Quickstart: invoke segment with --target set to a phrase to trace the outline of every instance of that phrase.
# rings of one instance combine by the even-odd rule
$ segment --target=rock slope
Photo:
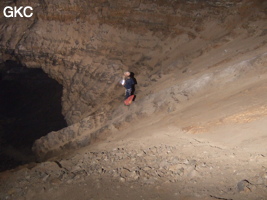
[[[234,35],[238,35],[238,28],[245,27],[250,34],[258,34],[253,26],[253,19],[264,20],[264,11],[261,1],[240,1],[236,0],[228,1],[207,1],[203,2],[193,1],[142,1],[138,0],[126,2],[122,1],[96,1],[62,0],[56,2],[51,0],[30,2],[25,0],[15,3],[1,2],[1,11],[4,6],[25,5],[31,5],[34,9],[34,16],[30,18],[5,18],[1,15],[1,38],[0,45],[2,60],[15,59],[28,67],[36,67],[41,68],[64,87],[62,101],[63,113],[69,125],[77,122],[85,117],[110,110],[110,104],[120,96],[117,85],[123,71],[128,70],[135,72],[139,78],[141,87],[147,86],[151,83],[147,79],[157,72],[161,75],[168,73],[174,68],[181,68],[190,62],[192,57],[196,57],[208,51],[213,46],[218,46],[227,41],[234,39]],[[209,29],[211,23],[213,31]]]
[[[120,145],[115,148],[108,148],[104,150],[85,150],[75,155],[68,156],[64,159],[44,162],[37,165],[31,164],[15,171],[2,174],[0,182],[2,186],[0,195],[1,199],[14,199],[23,200],[40,199],[40,200],[49,198],[56,199],[71,199],[75,198],[84,199],[135,199],[141,197],[137,195],[144,195],[144,199],[187,199],[186,196],[192,197],[189,199],[205,199],[209,200],[222,199],[234,199],[238,200],[245,199],[266,199],[267,182],[266,155],[246,152],[240,149],[233,149],[218,145],[214,145],[208,141],[185,137],[181,135],[177,139],[176,144],[167,145],[161,144],[157,144],[150,146],[135,148],[131,145],[125,143]],[[65,191],[58,198],[56,194],[61,191]],[[146,193],[142,194],[141,188],[145,189]],[[71,197],[72,193],[75,193],[75,197]],[[75,188],[71,193],[70,188]]]
[[[67,133],[56,137],[69,137],[79,141],[78,127],[89,129],[92,133],[104,127],[111,116],[110,113],[116,110],[122,98],[123,90],[118,84],[124,70],[131,70],[138,78],[138,94],[141,100],[152,91],[146,90],[167,75],[178,74],[182,78],[181,72],[189,75],[192,71],[188,67],[193,60],[200,57],[211,60],[206,66],[213,67],[230,59],[235,55],[241,55],[248,51],[241,47],[237,49],[233,48],[236,42],[250,42],[253,38],[256,43],[253,48],[258,48],[266,43],[255,39],[266,36],[266,31],[264,21],[266,17],[266,3],[262,1],[242,1],[238,0],[216,1],[142,1],[138,0],[132,1],[111,1],[107,0],[99,1],[60,0],[56,2],[51,0],[30,2],[25,0],[18,2],[1,2],[0,7],[19,5],[28,5],[34,7],[34,15],[30,18],[6,18],[1,14],[1,32],[0,49],[2,60],[14,59],[29,67],[36,67],[41,68],[53,78],[63,85],[62,112],[68,124],[74,128],[76,133]],[[73,146],[68,142],[57,146],[58,140],[54,136],[52,146],[56,145],[58,149],[68,146]],[[177,95],[185,99],[188,94],[178,91]],[[215,61],[210,53],[213,49],[217,58],[220,53],[220,57]],[[203,70],[200,62],[193,73]],[[233,44],[222,51],[223,44]],[[38,145],[44,141],[35,143]],[[40,151],[36,150],[38,156]]]
[[[35,142],[33,149],[41,163],[33,163],[14,170],[1,173],[1,198],[6,199],[137,199],[253,199],[266,199],[266,115],[267,48],[266,13],[267,5],[265,1],[243,1],[237,0],[215,1],[118,1],[94,1],[62,0],[55,2],[50,0],[29,2],[25,0],[19,2],[28,3],[37,11],[32,19],[6,19],[1,16],[1,32],[0,49],[2,61],[14,59],[29,67],[40,67],[53,78],[63,85],[62,110],[69,126],[59,131],[49,133]],[[123,90],[118,83],[124,70],[134,71],[137,80],[136,101],[129,107],[122,106]],[[8,4],[1,2],[1,7]]]

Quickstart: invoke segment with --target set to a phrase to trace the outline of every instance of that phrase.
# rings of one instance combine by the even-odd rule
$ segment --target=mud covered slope
[[[267,157],[266,153],[267,95],[267,5],[265,1],[121,1],[49,1],[36,1],[19,1],[35,8],[34,18],[26,19],[6,19],[1,15],[1,35],[0,46],[2,61],[14,59],[29,67],[41,68],[64,87],[62,101],[63,113],[68,122],[69,126],[59,131],[49,133],[35,142],[33,149],[41,163],[32,163],[0,174],[0,198],[21,200],[50,199],[64,200],[113,199],[151,199],[214,200],[218,199],[257,200],[267,198]],[[129,107],[122,105],[123,89],[117,84],[124,69],[134,72],[137,80],[136,101]],[[8,4],[1,2],[2,7]]]
[[[146,98],[134,102],[129,109],[122,106],[118,108],[118,113],[113,119],[113,129],[109,130],[107,140],[97,141],[91,145],[77,151],[70,151],[63,155],[38,164],[34,163],[26,165],[11,171],[7,171],[0,174],[0,197],[10,199],[38,199],[42,200],[49,199],[66,200],[79,199],[83,200],[92,199],[147,199],[216,200],[221,199],[250,200],[267,199],[267,184],[266,125],[267,121],[266,102],[267,61],[266,46],[235,59],[234,63],[223,63],[224,68],[207,69],[194,75],[189,75],[183,80],[168,78],[164,81],[157,83],[162,87],[172,83],[172,88],[168,87],[159,91],[159,87],[149,89],[158,91],[150,94]],[[236,63],[239,58],[244,61]],[[183,93],[178,92],[182,89]]]
[[[113,108],[113,103],[122,93],[116,87],[123,71],[128,70],[135,72],[139,79],[139,88],[148,86],[151,82],[148,78],[153,79],[152,75],[157,72],[157,76],[169,73],[174,69],[181,68],[190,63],[192,58],[207,52],[214,46],[218,46],[233,39],[240,34],[240,29],[246,29],[252,37],[264,33],[263,27],[257,27],[258,32],[254,29],[259,25],[254,24],[253,20],[264,20],[264,9],[261,1],[167,1],[142,1],[138,0],[132,1],[73,1],[61,0],[56,2],[48,0],[44,1],[21,1],[16,3],[22,5],[31,5],[34,9],[34,16],[30,18],[6,18],[1,14],[1,40],[0,47],[3,60],[10,59],[16,59],[28,67],[39,67],[63,85],[64,89],[62,99],[63,113],[69,124],[75,123],[87,116],[97,113],[106,112]],[[1,9],[8,5],[13,6],[16,4],[1,1]]]
[[[53,78],[63,85],[62,111],[70,127],[57,133],[52,133],[47,137],[37,142],[34,148],[39,157],[46,157],[62,149],[79,147],[91,143],[92,139],[104,131],[112,129],[109,121],[119,115],[123,90],[118,84],[123,71],[129,70],[134,72],[138,80],[138,88],[137,92],[139,100],[143,100],[147,95],[165,88],[171,87],[172,83],[156,85],[169,75],[181,79],[190,75],[200,72],[207,67],[213,67],[243,54],[261,47],[265,45],[266,27],[266,6],[264,1],[141,1],[78,1],[19,1],[21,5],[31,5],[34,9],[34,16],[30,18],[5,18],[1,15],[1,41],[0,45],[2,60],[15,59],[28,67],[40,67]],[[194,70],[188,67],[194,60],[200,57],[210,61],[205,63],[198,62],[193,65]],[[187,98],[187,93],[178,89],[182,99]],[[1,2],[1,7],[8,6],[7,2]],[[224,44],[229,44],[229,49],[224,48]],[[234,47],[241,42],[244,46]],[[252,42],[254,47],[248,47]]]

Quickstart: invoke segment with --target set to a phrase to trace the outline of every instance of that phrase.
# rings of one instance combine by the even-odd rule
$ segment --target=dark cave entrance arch
[[[40,69],[30,69],[17,64],[13,61],[8,61],[0,65],[0,147],[0,171],[13,168],[19,165],[34,161],[34,157],[31,150],[32,145],[34,141],[50,132],[59,130],[67,126],[66,122],[61,112],[61,107],[62,87],[59,83],[52,79]]]

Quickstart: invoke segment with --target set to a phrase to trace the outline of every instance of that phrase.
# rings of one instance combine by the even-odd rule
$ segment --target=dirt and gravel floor
[[[52,199],[56,200],[77,199],[81,200],[96,199],[222,199],[232,199],[239,200],[248,199],[263,200],[267,198],[267,157],[266,144],[267,140],[266,131],[267,118],[266,101],[267,88],[265,84],[267,79],[265,54],[261,54],[257,61],[253,60],[253,64],[246,65],[247,72],[234,81],[227,83],[219,90],[213,86],[193,97],[188,96],[189,100],[181,102],[179,107],[174,110],[164,106],[148,117],[144,114],[138,119],[134,119],[114,129],[110,136],[75,152],[65,152],[64,156],[41,163],[34,163],[1,173],[1,199],[32,200]],[[131,107],[122,107],[126,113],[137,107],[146,105],[137,99]],[[232,75],[232,71],[230,72],[226,77]],[[213,74],[205,72],[204,74]]]
[[[91,145],[75,151],[66,151],[62,155],[40,163],[30,163],[12,170],[0,172],[0,199],[7,200],[119,200],[130,199],[159,200],[163,199],[190,200],[267,200],[267,124],[267,37],[266,20],[260,19],[254,19],[243,26],[233,23],[236,27],[232,32],[213,41],[208,40],[209,36],[221,31],[213,28],[216,24],[217,20],[209,19],[200,35],[196,32],[196,38],[184,49],[172,42],[172,37],[167,42],[171,49],[163,53],[169,55],[169,65],[156,68],[150,76],[140,75],[144,80],[136,79],[142,83],[136,86],[136,99],[130,107],[125,107],[119,99],[103,107],[112,107],[114,118],[109,119],[109,127],[108,134],[101,137]],[[184,52],[191,52],[204,43],[208,44],[195,54],[187,54],[182,61],[176,59],[175,55],[179,55]],[[188,38],[181,38],[176,40],[186,43]],[[159,57],[163,52],[158,52],[154,57]]]

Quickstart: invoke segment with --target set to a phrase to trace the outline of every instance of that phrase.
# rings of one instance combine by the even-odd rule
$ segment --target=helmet
[[[125,77],[126,76],[130,76],[130,72],[126,71],[128,72],[124,72]]]

